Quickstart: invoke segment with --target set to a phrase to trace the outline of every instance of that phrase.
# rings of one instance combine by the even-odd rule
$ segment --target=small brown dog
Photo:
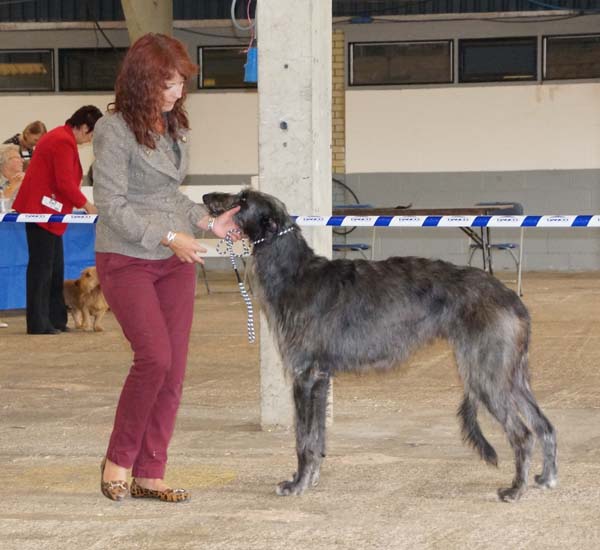
[[[65,302],[72,315],[76,328],[87,330],[102,331],[104,330],[101,324],[102,319],[109,308],[102,292],[95,267],[89,267],[82,271],[79,279],[65,280],[64,285],[64,296]]]

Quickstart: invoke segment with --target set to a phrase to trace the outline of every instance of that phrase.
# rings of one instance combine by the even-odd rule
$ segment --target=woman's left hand
[[[242,238],[242,235],[240,229],[233,219],[234,216],[240,209],[239,205],[233,208],[216,217],[213,226],[212,231],[217,237],[224,238],[229,233],[233,241],[236,241]]]

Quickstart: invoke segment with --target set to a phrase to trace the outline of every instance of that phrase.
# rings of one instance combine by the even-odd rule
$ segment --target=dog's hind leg
[[[515,397],[508,392],[502,392],[495,395],[491,398],[483,388],[478,388],[477,399],[483,403],[491,414],[503,427],[515,455],[515,476],[510,487],[498,489],[498,497],[505,502],[517,501],[526,489],[534,441],[533,434],[521,419],[518,411]],[[466,397],[459,411],[459,415],[463,421],[463,433],[465,440],[475,447],[484,460],[493,465],[497,465],[497,456],[494,450],[481,433],[480,429],[475,417],[476,409],[472,400]]]
[[[516,502],[526,490],[531,459],[534,443],[534,437],[531,431],[525,424],[521,418],[518,401],[518,396],[513,395],[510,391],[502,391],[495,394],[492,399],[482,389],[478,395],[489,411],[503,427],[515,455],[515,476],[510,487],[498,489],[498,497],[505,502]]]
[[[325,430],[327,399],[330,378],[328,373],[314,367],[296,376],[294,382],[293,391],[295,407],[296,439],[297,460],[298,460],[297,470],[292,479],[278,484],[276,491],[279,496],[300,495],[310,486],[317,485],[320,475],[320,467],[325,454]]]
[[[474,415],[471,401],[482,404],[504,429],[515,456],[515,474],[510,487],[497,489],[499,498],[506,502],[517,501],[526,490],[535,438],[529,426],[529,416],[524,409],[521,391],[527,378],[527,353],[529,329],[528,320],[522,312],[496,312],[492,310],[478,320],[483,322],[476,331],[472,328],[458,333],[457,360],[460,374],[464,381],[466,389],[465,393],[469,398],[461,409],[461,415],[468,429],[474,426],[474,433],[468,432],[466,437],[469,442],[485,441],[480,439],[479,427],[475,421],[469,421],[469,417]],[[484,458],[486,454],[486,443],[481,443],[478,449]],[[492,324],[489,319],[496,319]]]
[[[534,445],[534,437],[532,433],[519,417],[518,413],[511,412],[508,417],[504,428],[506,432],[510,443],[515,455],[515,475],[511,487],[498,489],[498,495],[501,500],[505,502],[516,502],[522,495],[526,489],[532,453]]]
[[[541,443],[543,454],[543,466],[542,473],[534,477],[535,481],[537,485],[543,488],[555,488],[558,482],[557,469],[557,455],[556,432],[554,428],[550,422],[541,411],[532,393],[527,384],[521,391],[522,397],[522,409],[525,417],[535,432]]]

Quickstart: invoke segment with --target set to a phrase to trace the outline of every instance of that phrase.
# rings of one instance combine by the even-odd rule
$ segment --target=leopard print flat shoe
[[[191,494],[184,489],[168,489],[164,491],[153,490],[141,487],[134,478],[131,484],[130,493],[132,498],[147,498],[158,499],[164,502],[176,503],[189,501],[191,498]]]
[[[106,456],[102,461],[100,466],[101,472],[101,484],[100,486],[102,494],[107,498],[114,501],[122,501],[127,496],[129,488],[127,482],[122,480],[110,481],[104,481],[103,476],[106,463]]]

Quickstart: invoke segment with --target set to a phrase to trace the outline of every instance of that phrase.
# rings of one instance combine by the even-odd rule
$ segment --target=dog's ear
[[[245,204],[247,203],[248,193],[250,190],[250,188],[244,188],[237,194],[236,201],[236,205],[240,205]]]
[[[278,233],[279,229],[277,222],[270,216],[265,215],[261,217],[260,224],[262,228],[262,232],[265,239],[269,240]]]

